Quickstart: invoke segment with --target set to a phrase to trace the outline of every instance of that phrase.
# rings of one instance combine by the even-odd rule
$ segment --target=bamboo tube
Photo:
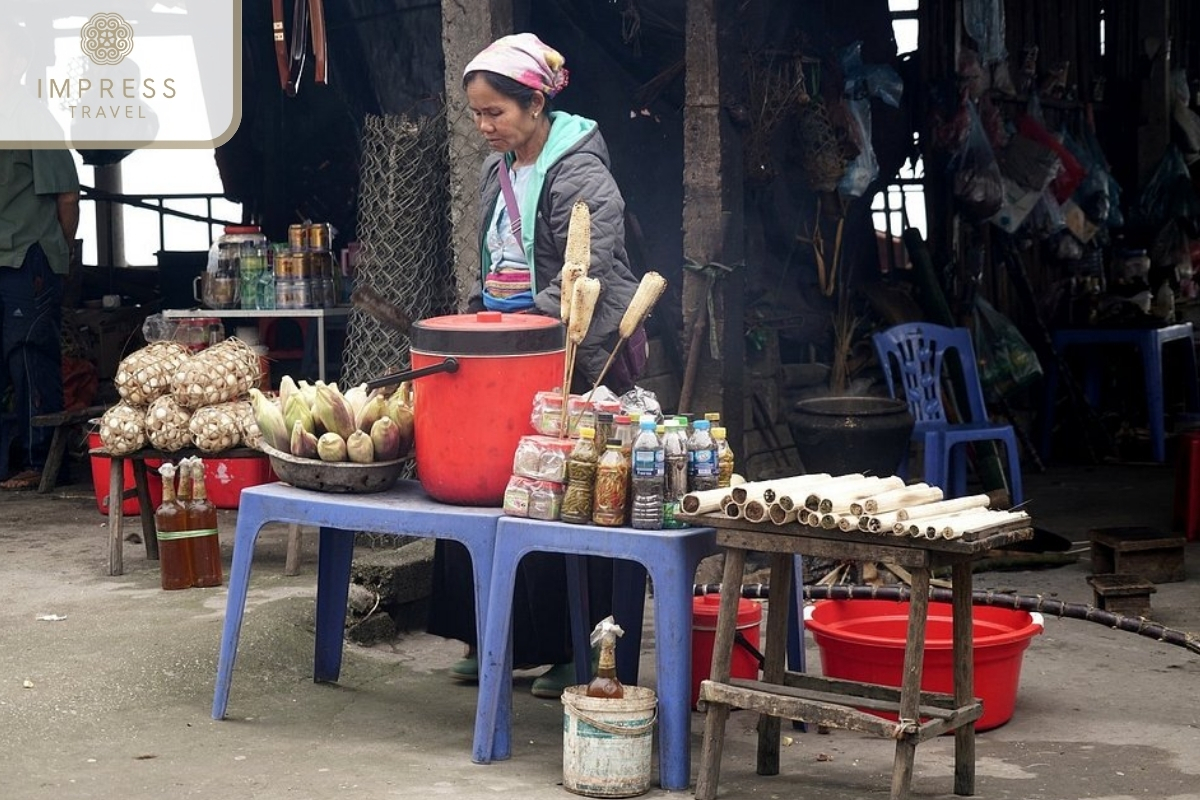
[[[729,495],[728,489],[723,488],[688,493],[681,499],[681,509],[688,514],[703,514],[722,509]]]
[[[802,525],[810,525],[810,511],[802,506],[797,508],[792,509],[788,509],[796,511],[796,521]]]
[[[767,505],[760,500],[751,500],[742,507],[742,515],[747,521],[754,522],[761,522],[767,517]]]
[[[820,484],[821,492],[826,493],[836,486],[840,487],[851,485],[864,480],[865,476],[860,473],[853,473],[832,478]],[[779,498],[780,502],[786,505],[785,499],[798,499],[797,495],[802,495],[804,499],[798,504],[815,511],[819,507],[820,496],[813,491],[805,493],[790,493]]]
[[[866,498],[862,502],[862,512],[874,514],[880,512],[897,510],[908,506],[937,501],[944,499],[944,492],[939,488],[919,483]]]
[[[731,500],[722,504],[722,510],[725,516],[732,519],[737,519],[742,518],[743,514],[742,507]]]
[[[764,492],[769,487],[769,482],[759,481],[738,485],[740,486],[731,487],[730,493],[734,502],[744,506],[744,505],[753,500],[760,500],[764,498]]]
[[[777,502],[779,495],[797,488],[806,488],[834,478],[828,473],[815,473],[806,475],[796,476],[769,481],[763,495],[764,499],[769,503]]]
[[[989,496],[985,494],[975,495],[913,506],[896,511],[898,520],[907,520],[938,516],[976,508],[986,508],[990,500]]]
[[[960,538],[967,532],[982,530],[1022,520],[1028,520],[1028,515],[1022,511],[1015,512],[995,510],[967,512],[950,516],[934,527],[936,529],[934,538],[938,537],[948,539]],[[923,524],[930,524],[933,520],[924,520]]]
[[[797,517],[796,509],[786,510],[777,504],[772,504],[769,508],[768,514],[771,522],[777,525],[783,525],[789,522],[795,521]]]
[[[859,531],[866,532],[871,532],[869,526],[871,519],[869,515],[861,515],[858,519],[857,527]]]
[[[842,488],[831,489],[827,492],[818,489],[818,494],[822,495],[818,505],[818,510],[823,513],[835,513],[849,511],[851,503],[879,492],[904,486],[902,478],[893,476],[888,478],[870,477],[862,479],[866,481],[873,481],[869,485],[862,483],[855,484]]]
[[[896,510],[871,516],[868,523],[868,530],[871,532],[891,532],[892,528],[899,521]]]
[[[920,536],[922,532],[920,527],[916,524],[905,521],[898,521],[892,527],[891,533],[895,536],[901,536],[916,537]]]
[[[837,523],[838,529],[844,532],[849,532],[858,530],[861,517],[847,514],[839,517]]]

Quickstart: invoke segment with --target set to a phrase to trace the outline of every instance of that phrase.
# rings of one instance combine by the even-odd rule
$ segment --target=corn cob
[[[587,265],[591,263],[591,229],[590,210],[585,202],[581,200],[574,204],[568,226],[567,239],[564,256],[564,263]]]
[[[586,277],[588,265],[566,262],[563,267],[561,274],[560,299],[560,318],[563,323],[567,323],[571,315],[571,304],[573,296],[575,283],[581,278]]]
[[[570,318],[568,326],[568,335],[573,344],[578,345],[582,343],[589,329],[601,287],[599,279],[584,277],[575,283],[572,300]]]
[[[664,292],[667,284],[665,279],[658,272],[647,272],[642,278],[637,290],[619,325],[619,335],[621,339],[628,339],[646,319],[658,300]]]

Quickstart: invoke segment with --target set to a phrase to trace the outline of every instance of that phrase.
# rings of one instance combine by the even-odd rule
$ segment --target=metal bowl
[[[268,455],[273,470],[280,480],[299,488],[332,493],[373,493],[385,491],[393,487],[402,474],[411,457],[388,461],[365,464],[346,462],[327,462],[316,459],[301,458],[278,450],[263,442],[261,448]]]

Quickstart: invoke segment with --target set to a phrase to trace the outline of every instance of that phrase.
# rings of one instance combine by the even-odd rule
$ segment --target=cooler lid
[[[415,351],[445,355],[523,355],[558,351],[564,349],[565,327],[557,319],[533,314],[507,314],[496,311],[481,311],[473,314],[451,315],[430,318],[414,322],[410,332],[411,348]]]

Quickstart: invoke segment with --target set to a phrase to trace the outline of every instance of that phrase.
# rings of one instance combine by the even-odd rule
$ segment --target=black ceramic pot
[[[845,396],[812,398],[798,402],[788,414],[788,423],[801,460],[807,472],[837,474],[862,473],[883,477],[895,474],[909,445],[914,421],[904,401],[890,398]]]

